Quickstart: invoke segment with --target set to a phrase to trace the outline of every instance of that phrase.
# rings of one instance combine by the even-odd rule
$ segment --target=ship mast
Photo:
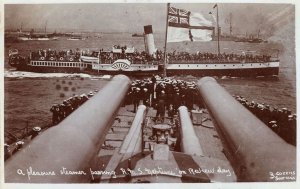
[[[230,21],[229,25],[230,23],[230,37],[232,37],[232,14],[231,12],[229,16]]]
[[[220,42],[219,44],[220,40],[220,35],[219,20],[218,6],[216,3],[213,8],[214,10],[216,7],[217,12],[216,10],[217,18],[217,41],[218,55],[220,55]],[[211,11],[210,14],[212,14]]]
[[[47,23],[48,21],[46,19],[44,30],[45,35],[46,35],[46,31]]]
[[[166,73],[167,59],[167,43],[168,27],[168,15],[170,4],[171,3],[167,3],[167,10],[166,21],[166,25],[165,40],[164,55],[164,59],[163,72],[163,76],[166,77]]]

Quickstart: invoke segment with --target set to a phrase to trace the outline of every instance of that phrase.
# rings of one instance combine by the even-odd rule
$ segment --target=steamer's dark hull
[[[238,69],[230,70],[226,69],[212,70],[195,70],[191,69],[181,70],[167,70],[167,75],[169,76],[180,75],[184,75],[203,76],[221,76],[240,77],[247,77],[266,76],[277,76],[279,72],[279,68],[249,68],[247,69]]]
[[[275,62],[237,63],[203,63],[199,64],[195,63],[185,64],[168,64],[166,70],[167,76],[182,75],[207,76],[219,76],[242,77],[270,76],[275,76],[279,74],[279,61],[273,61]],[[123,74],[131,76],[161,74],[163,73],[163,65],[150,65],[152,64],[139,65],[131,64],[129,68],[112,68],[112,66],[108,64],[86,64],[78,62],[66,63],[59,63],[52,61],[35,61],[35,63],[25,64],[17,66],[17,70],[22,71],[26,71],[42,73],[85,73],[95,75],[103,75],[107,74],[112,75]],[[73,66],[75,65],[81,65],[79,66]]]

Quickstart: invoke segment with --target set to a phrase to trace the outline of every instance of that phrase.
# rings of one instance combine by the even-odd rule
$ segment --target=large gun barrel
[[[204,155],[198,138],[193,127],[193,125],[188,112],[187,107],[183,106],[180,106],[178,110],[179,110],[179,114],[181,126],[180,128],[181,134],[181,144],[182,152],[187,154],[194,155],[202,156]]]
[[[5,182],[24,183],[70,183],[89,182],[91,177],[90,171],[93,167],[99,150],[105,139],[106,134],[114,120],[114,118],[130,86],[130,79],[123,75],[118,75],[113,78],[106,86],[93,97],[85,103],[56,126],[50,128],[37,137],[20,151],[8,160],[5,165]]]
[[[215,79],[209,77],[205,77],[201,79],[197,83],[203,101],[210,113],[215,123],[216,128],[220,136],[225,148],[225,152],[235,170],[238,180],[243,181],[275,181],[274,179],[275,173],[284,171],[295,174],[296,168],[296,148],[293,146],[287,143],[282,139],[249,111],[238,102],[222,87],[217,83]]]
[[[132,124],[124,141],[120,149],[120,153],[124,153],[122,154],[128,153],[132,153],[132,154],[137,152],[142,151],[142,126],[145,114],[146,114],[146,106],[144,105],[139,105],[138,109]]]

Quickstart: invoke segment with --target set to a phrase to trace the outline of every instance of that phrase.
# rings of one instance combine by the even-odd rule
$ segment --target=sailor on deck
[[[8,159],[9,157],[10,159],[11,154],[8,148],[9,148],[9,145],[5,143],[4,146],[4,161]]]
[[[33,139],[40,133],[41,129],[40,127],[34,127],[32,128],[31,137],[31,141]]]
[[[52,112],[52,125],[54,125],[58,124],[59,120],[59,112],[60,110],[58,105],[56,104],[55,104],[51,107],[50,111]]]
[[[141,99],[141,89],[138,87],[137,87],[134,92],[133,96],[134,108],[134,113],[136,113],[137,108]]]
[[[162,90],[160,95],[159,96],[157,107],[157,110],[155,120],[156,122],[159,118],[163,124],[164,121],[165,113],[165,108],[166,102],[165,104],[166,97],[165,92],[166,91]]]
[[[15,149],[12,151],[12,155],[19,151],[20,151],[24,144],[24,142],[23,141],[19,141],[15,143],[16,145]]]
[[[145,87],[144,86],[142,93],[142,100],[144,105],[148,106],[148,103],[150,98],[150,94],[147,88]]]

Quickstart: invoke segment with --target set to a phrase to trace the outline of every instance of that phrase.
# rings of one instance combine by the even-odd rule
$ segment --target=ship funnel
[[[156,50],[154,42],[154,38],[152,29],[152,25],[146,25],[148,26],[144,26],[144,32],[145,48],[146,52],[150,55],[155,55]]]

